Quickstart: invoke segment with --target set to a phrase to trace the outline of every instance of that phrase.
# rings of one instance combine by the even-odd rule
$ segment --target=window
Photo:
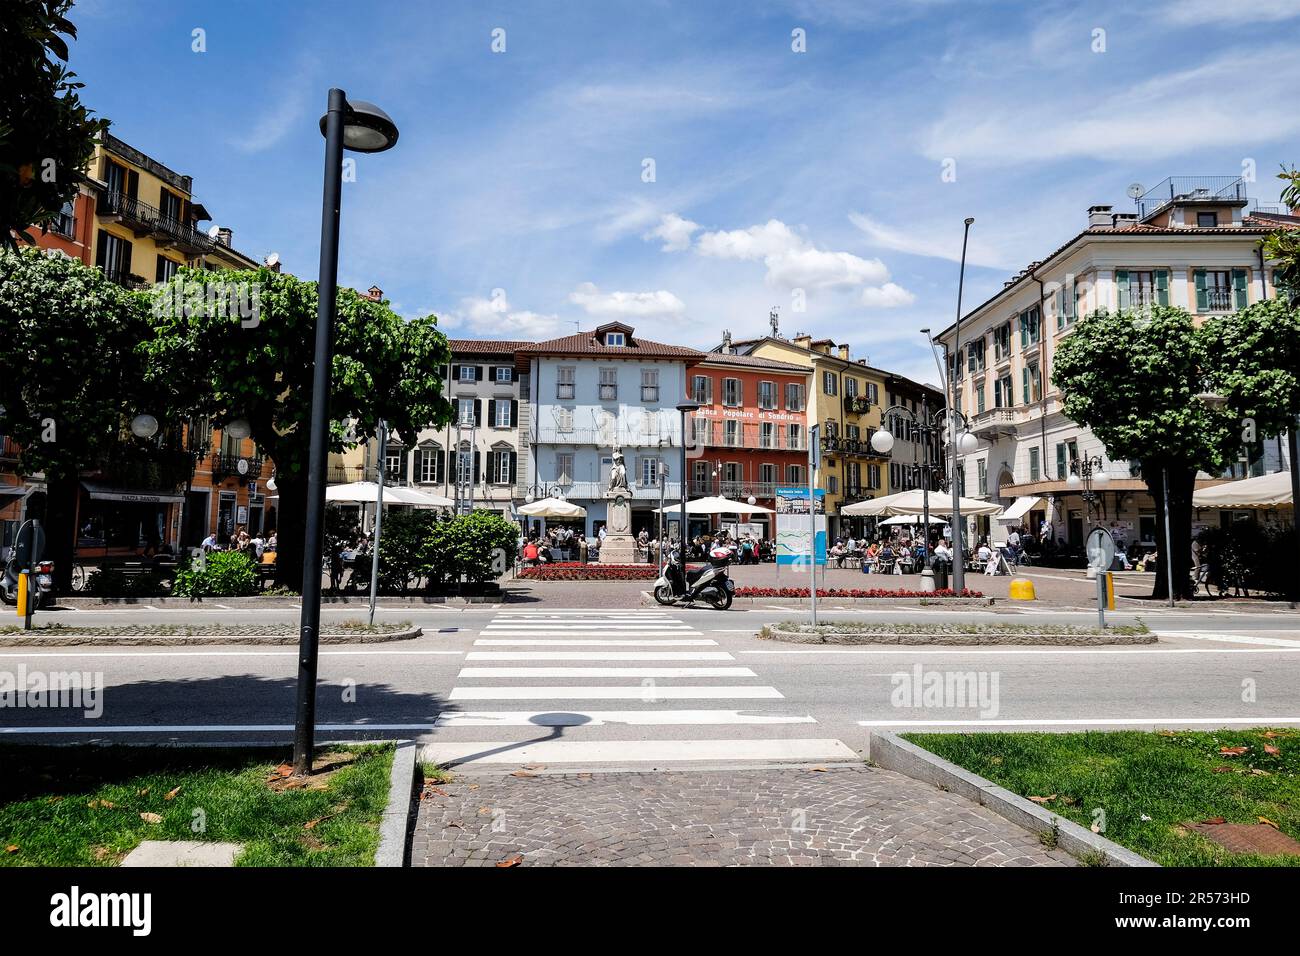
[[[96,265],[100,267],[109,279],[116,282],[124,282],[130,276],[132,244],[128,241],[100,229],[99,234]]]
[[[881,469],[879,464],[869,464],[867,470],[868,489],[873,490],[877,490],[881,488]]]
[[[553,411],[557,432],[568,433],[574,431],[574,421],[575,413],[573,408],[563,407],[557,407]]]
[[[845,376],[843,380],[844,388],[844,393],[846,397],[853,398],[857,397],[858,393],[858,380],[850,376]]]
[[[733,407],[741,405],[743,392],[741,380],[733,378],[723,378],[723,405]]]
[[[1011,350],[1010,344],[1011,340],[1011,325],[1009,321],[994,329],[993,333],[994,351],[994,361],[1001,361],[1009,358]]]
[[[977,413],[985,412],[986,396],[985,380],[981,379],[974,383],[974,388],[976,403],[976,409]]]
[[[1168,284],[1168,272],[1164,270],[1116,270],[1115,278],[1117,290],[1117,306],[1119,310],[1144,309],[1156,305],[1169,305]]]
[[[514,453],[509,451],[497,451],[492,454],[492,470],[494,484],[511,484],[513,480]]]
[[[641,401],[646,402],[659,402],[659,371],[655,369],[641,369]]]
[[[1213,228],[1218,226],[1218,213],[1213,210],[1208,212],[1197,212],[1197,226],[1200,228]]]
[[[467,448],[462,448],[457,455],[457,485],[472,485],[474,481],[474,474],[473,461],[475,453]]]
[[[555,459],[556,463],[556,481],[560,484],[568,484],[572,482],[574,469],[574,454],[571,452],[556,453]]]
[[[1022,385],[1023,403],[1027,405],[1041,401],[1042,397],[1042,380],[1040,367],[1037,362],[1030,362],[1022,371]]]
[[[514,379],[514,369],[509,366],[499,366],[495,368],[495,381],[498,383],[512,383]]]
[[[760,422],[759,441],[759,448],[774,448],[776,444],[775,433],[776,425],[771,422]]]
[[[494,426],[498,428],[509,428],[513,427],[514,409],[514,403],[510,401],[502,401],[494,401]]]
[[[871,405],[879,405],[879,389],[877,383],[866,382],[866,398]]]
[[[57,217],[51,222],[50,227],[53,232],[68,238],[73,238],[75,234],[75,207],[72,200],[64,203]]]
[[[702,405],[712,404],[711,377],[704,375],[695,375],[692,379],[692,397],[694,401]]]
[[[724,422],[724,444],[728,446],[737,447],[741,445],[741,423],[737,420],[732,419]]]
[[[644,457],[640,459],[641,470],[641,484],[648,487],[657,487],[661,470],[661,463],[658,458],[648,457]]]
[[[711,443],[711,422],[706,419],[697,417],[692,420],[695,447],[700,447],[705,446]]]
[[[845,462],[845,481],[846,489],[851,489],[855,491],[861,488],[861,464],[857,462]]]
[[[477,380],[478,376],[478,367],[474,365],[460,365],[458,368],[458,381],[463,382],[473,382]]]
[[[162,217],[177,225],[184,221],[184,199],[165,188],[161,188],[160,194],[159,211]]]
[[[799,383],[787,383],[785,386],[785,407],[787,411],[804,411],[804,386]]]
[[[978,461],[977,474],[977,495],[988,495],[987,468],[987,462],[982,459]]]
[[[386,482],[403,479],[405,475],[406,453],[404,448],[390,445],[385,450],[384,470]]]
[[[471,398],[460,398],[456,400],[458,408],[457,420],[460,425],[471,425],[475,424],[477,402]]]
[[[982,372],[985,368],[985,342],[982,338],[969,343],[967,350],[967,367],[969,372],[973,373]]]
[[[946,355],[946,361],[947,373],[949,380],[954,380],[959,381],[963,378],[965,366],[962,354],[960,350],[954,355]]]
[[[1005,373],[994,382],[994,408],[1011,407],[1014,403],[1014,395],[1012,389],[1012,382],[1010,373]]]
[[[832,371],[824,370],[822,376],[823,393],[827,395],[834,396],[838,395],[838,380],[836,374]]]
[[[801,485],[806,484],[805,470],[805,466],[797,464],[788,464],[786,470],[786,478],[789,483],[793,485]]]
[[[1037,481],[1041,479],[1040,455],[1040,448],[1036,446],[1029,449],[1029,469],[1030,481]]]
[[[758,400],[759,408],[765,410],[774,410],[776,407],[776,390],[775,383],[770,381],[761,381],[759,384],[759,391]]]
[[[624,347],[626,344],[626,337],[624,332],[609,331],[605,335],[605,345],[608,347]]]
[[[788,430],[788,448],[794,450],[803,450],[804,446],[803,425],[796,423],[792,423],[787,426]]]
[[[155,274],[155,281],[159,283],[166,282],[175,276],[180,266],[180,264],[162,255],[157,255],[156,269]]]
[[[570,366],[557,367],[557,399],[573,399],[575,395],[576,367]]]
[[[761,463],[758,470],[760,483],[764,485],[775,485],[777,472],[775,464],[769,463]]]
[[[417,468],[417,480],[421,483],[440,483],[442,479],[441,471],[442,453],[441,449],[434,447],[426,447],[418,449]]]
[[[1056,476],[1058,480],[1065,480],[1068,476],[1068,466],[1067,447],[1065,442],[1056,443]]]
[[[1019,319],[1020,341],[1022,350],[1036,345],[1040,342],[1041,328],[1040,315],[1038,307],[1031,307],[1020,314]]]
[[[693,463],[693,490],[697,493],[703,493],[709,491],[711,487],[710,463],[698,460]]]
[[[1217,312],[1243,308],[1247,305],[1246,282],[1246,271],[1242,269],[1227,270],[1194,270],[1194,281],[1196,293],[1196,306],[1198,312]]]
[[[617,369],[606,367],[599,370],[599,400],[604,401],[617,400]]]
[[[826,476],[826,489],[829,494],[838,494],[839,490],[839,481],[838,476],[831,474]]]

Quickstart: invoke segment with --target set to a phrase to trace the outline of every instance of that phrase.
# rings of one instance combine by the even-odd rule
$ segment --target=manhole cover
[[[1252,825],[1225,823],[1221,824],[1196,823],[1184,825],[1189,829],[1195,831],[1232,852],[1267,855],[1300,855],[1300,843],[1269,825],[1260,823]]]

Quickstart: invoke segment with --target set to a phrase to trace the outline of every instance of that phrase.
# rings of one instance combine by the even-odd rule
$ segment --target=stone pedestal
[[[631,533],[631,510],[630,499],[625,491],[620,490],[607,492],[608,505],[607,509],[606,536],[600,548],[599,562],[603,564],[629,564],[636,562],[636,549],[635,540]]]

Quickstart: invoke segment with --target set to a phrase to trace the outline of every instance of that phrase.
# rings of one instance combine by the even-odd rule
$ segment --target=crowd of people
[[[256,562],[263,563],[270,553],[270,562],[274,562],[274,555],[277,549],[277,534],[273,529],[265,538],[259,530],[250,534],[245,526],[239,525],[224,543],[218,532],[214,531],[204,538],[200,546],[205,553],[216,551],[236,551],[245,553]]]

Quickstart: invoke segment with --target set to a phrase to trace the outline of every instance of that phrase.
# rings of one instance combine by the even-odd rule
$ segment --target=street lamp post
[[[328,94],[328,108],[319,125],[326,141],[318,286],[318,310],[315,334],[307,500],[305,531],[296,718],[294,740],[294,773],[310,773],[313,750],[319,635],[322,553],[321,546],[329,436],[329,400],[337,281],[343,149],[372,154],[391,148],[398,139],[397,127],[386,113],[368,102],[349,102],[344,91],[333,87]]]
[[[1101,509],[1096,505],[1101,496],[1094,488],[1101,490],[1109,485],[1109,476],[1105,469],[1105,462],[1099,454],[1082,458],[1074,458],[1070,464],[1070,472],[1066,480],[1067,487],[1073,489],[1083,488],[1081,496],[1093,514],[1099,517]]]
[[[959,595],[964,589],[964,537],[962,533],[960,507],[960,483],[958,479],[958,463],[959,451],[955,417],[949,421],[949,445],[952,457],[951,474],[953,512],[951,516],[954,540],[953,576],[952,587]],[[968,216],[964,221],[964,229],[959,278],[953,354],[953,373],[948,376],[950,389],[949,409],[957,413],[960,405],[955,364],[960,360],[960,329],[962,317],[962,297],[964,286],[964,274],[969,230],[975,219]]]
[[[682,550],[682,561],[686,560],[687,496],[686,476],[687,472],[687,431],[688,415],[692,412],[697,411],[700,406],[697,402],[689,400],[678,403],[676,407],[681,414],[681,450],[679,482],[680,490],[679,546]]]

